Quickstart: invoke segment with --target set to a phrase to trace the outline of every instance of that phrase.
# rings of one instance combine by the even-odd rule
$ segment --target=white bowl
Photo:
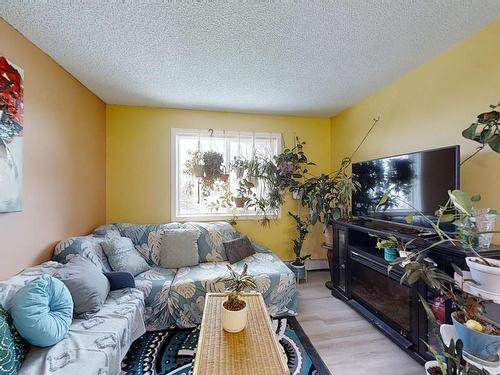
[[[478,289],[481,289],[487,292],[495,294],[500,294],[500,267],[492,267],[474,261],[472,261],[478,257],[466,257],[466,262],[470,270],[471,277],[474,281],[480,285],[474,286]],[[500,266],[500,260],[493,259],[487,258],[488,262]]]

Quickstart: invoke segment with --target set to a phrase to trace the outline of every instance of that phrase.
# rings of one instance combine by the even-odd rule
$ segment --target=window
[[[238,188],[241,175],[238,175],[233,163],[235,159],[250,160],[256,155],[266,158],[271,158],[279,154],[281,150],[281,133],[223,131],[219,130],[172,129],[172,194],[171,198],[172,220],[184,221],[189,220],[209,220],[239,218],[260,218],[256,210],[252,208],[237,208],[234,199],[238,194]],[[257,196],[265,194],[266,186],[260,186],[257,182],[254,192]],[[279,216],[281,212],[277,212],[273,216]]]

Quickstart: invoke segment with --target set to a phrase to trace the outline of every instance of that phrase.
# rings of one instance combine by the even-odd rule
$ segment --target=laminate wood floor
[[[426,372],[423,367],[397,346],[349,306],[332,296],[324,284],[328,279],[328,271],[309,271],[307,283],[302,282],[299,286],[299,314],[297,318],[323,360],[333,375],[422,375]]]

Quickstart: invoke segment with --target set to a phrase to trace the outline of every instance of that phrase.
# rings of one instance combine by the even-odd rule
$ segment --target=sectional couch
[[[143,292],[145,304],[145,322],[147,330],[157,330],[175,326],[182,328],[193,327],[201,323],[205,296],[207,292],[220,292],[224,290],[224,284],[217,279],[227,275],[227,259],[222,242],[240,237],[240,233],[227,223],[223,222],[209,223],[193,223],[145,224],[135,224],[119,223],[98,227],[91,235],[69,238],[60,242],[55,248],[53,260],[64,263],[77,254],[87,258],[107,272],[111,270],[99,243],[108,237],[119,236],[130,238],[136,248],[153,268],[135,277],[136,287]],[[286,265],[270,250],[253,242],[255,254],[233,265],[240,272],[245,262],[249,265],[249,271],[255,278],[258,289],[262,294],[270,315],[274,316],[295,315],[297,310],[297,293],[294,275]],[[199,230],[198,249],[200,262],[197,266],[175,269],[160,268],[160,246],[162,234],[166,228],[195,228]]]
[[[18,374],[23,375],[40,374],[53,375],[80,374],[119,375],[121,362],[133,342],[148,330],[157,330],[175,326],[183,328],[197,326],[201,321],[206,292],[224,291],[224,284],[218,281],[219,277],[228,275],[227,260],[222,242],[241,236],[229,223],[213,223],[127,224],[123,223],[100,226],[89,235],[69,238],[61,241],[54,250],[53,260],[28,269],[5,281],[0,282],[0,303],[6,311],[10,309],[12,298],[23,286],[44,274],[55,275],[71,257],[79,255],[90,260],[105,272],[112,271],[99,243],[113,236],[129,237],[152,268],[135,277],[136,288],[126,288],[110,292],[104,305],[96,315],[89,319],[74,319],[65,338],[54,346],[45,348],[31,347]],[[255,276],[257,287],[264,297],[270,316],[295,315],[297,310],[297,293],[294,275],[273,252],[256,243],[251,243],[256,253],[232,266],[239,272],[246,262],[249,266],[249,272]],[[197,266],[175,269],[164,269],[159,266],[161,237],[165,228],[197,228],[200,233],[198,244],[200,262]]]

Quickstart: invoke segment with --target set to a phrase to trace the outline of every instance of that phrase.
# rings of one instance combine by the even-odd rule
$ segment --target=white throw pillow
[[[197,243],[200,233],[197,229],[188,229],[181,228],[177,229],[168,229],[162,234],[160,253],[160,266],[164,268],[177,268],[193,266],[199,264],[198,243]]]

